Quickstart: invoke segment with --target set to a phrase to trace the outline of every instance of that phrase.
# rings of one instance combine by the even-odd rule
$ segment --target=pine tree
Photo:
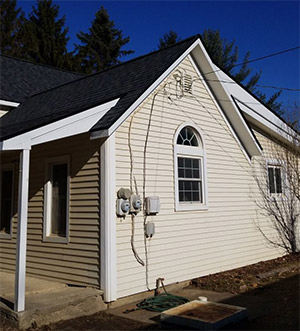
[[[0,0],[0,9],[1,29],[0,50],[2,54],[10,55],[11,56],[20,57],[22,53],[22,29],[24,21],[24,14],[21,8],[16,8],[16,0]]]
[[[50,65],[59,68],[63,68],[65,69],[71,66],[71,58],[67,51],[67,43],[69,39],[67,36],[68,28],[64,28],[65,22],[65,16],[58,18],[59,12],[59,6],[52,3],[52,0],[43,0],[39,1],[37,0],[36,7],[33,7],[25,26],[26,41],[24,43],[24,57],[37,63]]]
[[[88,33],[81,32],[76,35],[82,44],[83,45],[76,45],[77,54],[76,56],[81,62],[82,71],[86,73],[91,73],[100,71],[104,69],[120,63],[119,58],[133,53],[133,50],[121,50],[122,47],[129,42],[129,37],[123,38],[121,30],[116,29],[114,21],[110,20],[109,14],[102,5],[101,8],[96,14]]]
[[[268,99],[266,95],[257,89],[256,85],[261,77],[261,72],[256,73],[250,77],[252,70],[248,65],[250,54],[250,52],[247,52],[242,62],[243,63],[240,69],[236,71],[239,52],[234,40],[230,42],[224,38],[221,38],[219,30],[214,30],[208,29],[203,32],[202,37],[202,41],[208,53],[215,64],[227,73],[231,75],[235,80],[243,85],[269,107],[280,115],[284,115],[284,111],[281,108],[282,104],[276,101],[282,92],[277,92]]]
[[[162,38],[160,38],[158,46],[159,49],[162,49],[168,46],[170,46],[180,41],[180,39],[176,31],[170,30],[169,32],[164,34]]]

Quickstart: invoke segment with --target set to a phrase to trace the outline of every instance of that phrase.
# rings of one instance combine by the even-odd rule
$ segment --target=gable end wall
[[[146,160],[146,196],[159,195],[161,203],[160,214],[147,218],[155,223],[155,235],[151,240],[147,240],[148,262],[148,276],[145,268],[136,261],[131,249],[132,222],[129,215],[123,220],[117,217],[117,260],[118,298],[147,290],[145,277],[148,277],[150,289],[155,287],[155,280],[159,277],[164,277],[166,284],[178,282],[276,257],[281,254],[267,245],[253,223],[259,218],[266,223],[257,211],[250,192],[253,187],[252,168],[232,134],[203,83],[198,78],[194,82],[193,97],[176,95],[175,85],[167,85],[166,94],[162,86],[169,82],[175,82],[170,74],[156,90],[155,93],[159,91],[155,98],[151,95],[145,101],[119,128],[116,133],[116,192],[120,187],[130,188],[130,165],[129,128],[131,123],[130,141],[133,154],[133,175],[136,179],[139,195],[143,195],[143,153],[149,121],[149,113],[153,110],[150,126]],[[206,144],[208,192],[208,210],[175,212],[173,141],[175,132],[180,125],[187,121],[195,123],[203,132]],[[135,219],[135,249],[144,262],[145,252],[143,234],[143,218],[141,212]],[[187,57],[177,68],[197,78],[197,73]],[[174,102],[170,102],[168,98],[169,92]]]

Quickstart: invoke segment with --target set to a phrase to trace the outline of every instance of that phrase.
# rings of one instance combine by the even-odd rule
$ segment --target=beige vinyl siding
[[[99,214],[100,184],[100,160],[99,156],[100,146],[99,140],[91,141],[88,135],[77,136],[33,147],[31,152],[29,190],[28,221],[27,262],[26,274],[66,283],[77,284],[99,287],[100,241],[100,218]],[[70,155],[70,217],[69,244],[43,242],[43,226],[44,186],[46,175],[46,163],[47,158]],[[14,271],[15,265],[15,249],[17,225],[17,214],[15,214],[13,226],[13,240],[0,240],[1,260],[1,269],[8,271]],[[19,156],[15,153],[10,159],[17,162]],[[17,179],[15,189],[16,196],[15,205],[17,205]],[[16,164],[16,175],[18,172],[18,164]]]
[[[143,194],[143,153],[149,121],[149,113],[153,111],[150,125],[146,164],[146,196],[159,195],[161,202],[161,210],[158,215],[147,218],[155,223],[155,235],[151,240],[147,240],[148,259],[149,263],[148,273],[149,287],[154,289],[156,277],[165,277],[165,283],[173,283],[269,259],[279,256],[278,251],[268,246],[255,226],[257,218],[266,225],[266,220],[258,214],[251,194],[256,194],[252,174],[252,168],[201,80],[197,79],[197,74],[187,57],[178,67],[194,77],[194,96],[176,96],[174,86],[163,88],[166,83],[173,81],[172,74],[161,84],[155,92],[159,92],[153,101],[154,93],[134,112],[130,140],[133,153],[133,174],[137,183],[139,194]],[[175,211],[174,172],[173,139],[177,128],[184,122],[194,123],[202,130],[207,160],[208,210],[196,211]],[[137,263],[131,250],[130,240],[132,228],[131,218],[127,216],[125,220],[117,219],[117,263],[118,297],[121,297],[146,290],[146,268]],[[116,190],[122,187],[130,188],[129,128],[132,115],[116,131]],[[141,258],[145,261],[145,253],[143,235],[143,218],[140,212],[135,221],[135,248]],[[168,98],[171,92],[172,103]]]

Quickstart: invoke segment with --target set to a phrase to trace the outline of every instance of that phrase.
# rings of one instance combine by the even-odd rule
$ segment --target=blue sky
[[[103,5],[118,28],[122,30],[124,36],[130,36],[130,41],[124,49],[131,49],[136,52],[132,55],[122,59],[126,60],[150,52],[156,49],[160,37],[170,30],[176,31],[182,40],[198,33],[202,33],[206,28],[219,29],[222,36],[229,40],[235,40],[240,52],[240,61],[248,50],[251,54],[251,58],[256,58],[300,45],[300,1],[294,1],[68,1],[53,1],[60,6],[60,14],[66,16],[66,24],[69,28],[69,49],[73,51],[73,43],[78,43],[76,33],[80,31],[87,32],[97,10]],[[272,85],[299,89],[300,65],[300,51],[295,51],[253,63],[249,66],[255,71],[262,71],[262,76],[258,84],[265,85]],[[290,107],[295,101],[300,105],[299,92],[283,91],[279,100],[286,106]],[[36,1],[18,1],[18,5],[28,14]],[[260,89],[269,96],[277,90],[269,89]]]

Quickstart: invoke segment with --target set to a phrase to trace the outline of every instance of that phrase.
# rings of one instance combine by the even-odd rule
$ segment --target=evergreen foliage
[[[22,10],[16,7],[16,0],[0,0],[0,9],[1,29],[0,50],[1,54],[10,55],[10,56],[19,57],[22,55],[22,49],[21,51],[22,43],[22,28],[24,21],[24,14]]]
[[[24,57],[36,63],[50,65],[59,68],[69,69],[72,65],[72,61],[71,54],[68,54],[67,49],[67,43],[69,39],[67,36],[68,28],[64,28],[65,22],[65,16],[58,18],[59,14],[59,6],[52,3],[52,0],[45,0],[39,1],[37,0],[36,7],[33,7],[28,19],[25,24],[24,28],[26,39],[24,42]]]
[[[100,71],[104,69],[120,63],[119,58],[133,53],[133,50],[121,50],[121,48],[129,42],[129,37],[123,38],[122,31],[116,28],[114,21],[110,20],[109,14],[102,5],[101,8],[96,14],[88,33],[81,32],[76,35],[82,44],[83,45],[75,45],[78,52],[76,56],[79,60],[81,64],[81,71],[88,73],[92,73]]]
[[[284,112],[281,108],[282,104],[276,101],[280,95],[281,91],[275,93],[269,98],[263,93],[256,88],[256,86],[261,76],[261,72],[255,73],[250,77],[252,70],[248,65],[250,54],[250,52],[247,52],[243,60],[242,65],[237,72],[236,67],[238,60],[239,52],[234,40],[230,42],[224,38],[221,38],[220,31],[208,29],[202,33],[202,41],[207,51],[215,64],[227,73],[231,75],[236,81],[240,83],[253,93],[264,103],[278,114],[283,116]]]
[[[159,39],[158,49],[162,49],[166,47],[170,46],[180,41],[180,39],[176,31],[170,30],[169,32],[164,34],[162,38]]]

